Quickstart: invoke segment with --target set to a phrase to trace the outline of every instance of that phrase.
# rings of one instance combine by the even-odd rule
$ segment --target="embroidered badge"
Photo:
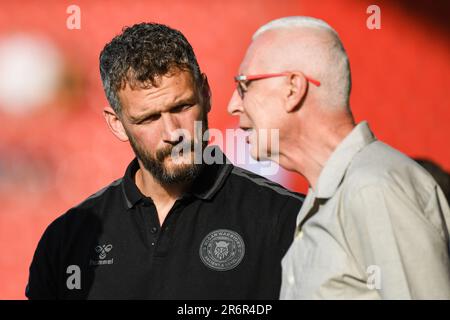
[[[225,229],[221,229],[210,232],[201,243],[199,252],[202,262],[208,267],[217,271],[225,271],[233,269],[239,265],[243,258],[245,253],[245,245],[243,239],[237,232]]]

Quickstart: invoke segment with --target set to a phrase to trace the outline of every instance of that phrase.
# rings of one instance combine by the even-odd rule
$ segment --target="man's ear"
[[[306,95],[307,90],[308,82],[304,75],[300,72],[292,72],[288,77],[288,89],[286,98],[288,102],[285,104],[285,108],[288,113],[297,110],[301,105]]]
[[[104,108],[103,113],[108,126],[111,131],[120,141],[125,142],[129,140],[123,125],[120,119],[113,109],[109,106],[108,106]]]
[[[210,88],[206,74],[202,73],[202,79],[203,77],[202,86],[201,92],[205,107],[205,110],[207,113],[210,112],[211,108],[211,92]]]

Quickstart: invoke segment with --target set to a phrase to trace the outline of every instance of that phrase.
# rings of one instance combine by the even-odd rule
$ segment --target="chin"
[[[179,163],[174,163],[170,162],[165,164],[165,171],[170,175],[176,175],[180,172],[187,170],[193,166],[192,162],[185,161],[187,162]]]
[[[254,160],[261,161],[267,161],[272,160],[268,155],[268,154],[267,150],[262,150],[260,149],[258,150],[257,146],[256,146],[252,144],[250,150],[250,155]]]
[[[268,160],[267,157],[262,156],[260,153],[252,151],[250,154],[253,159],[257,161],[263,161]]]
[[[194,163],[194,155],[191,151],[189,154],[179,157],[175,158],[169,157],[165,160],[165,164],[166,168],[173,170],[177,168],[181,168],[187,166],[185,165],[190,165]]]
[[[255,160],[259,161],[259,158],[257,149],[252,143],[250,146],[250,154],[251,158],[253,158]]]

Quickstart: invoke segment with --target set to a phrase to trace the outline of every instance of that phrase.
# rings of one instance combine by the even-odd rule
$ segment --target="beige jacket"
[[[441,190],[431,176],[410,158],[376,139],[370,130],[366,122],[362,122],[344,139],[331,156],[321,173],[315,190],[310,189],[297,219],[298,230],[293,243],[282,261],[283,277],[280,299],[450,299],[450,272],[449,247],[450,209]]]

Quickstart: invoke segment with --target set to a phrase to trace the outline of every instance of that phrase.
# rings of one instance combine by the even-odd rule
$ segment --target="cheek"
[[[254,129],[263,128],[270,128],[271,112],[273,106],[272,100],[268,99],[262,95],[259,96],[255,95],[248,95],[244,100],[244,111],[248,119],[251,123]]]
[[[198,129],[196,130],[202,129],[202,131],[206,130],[205,124],[203,124],[203,115],[201,109],[202,108],[195,108],[191,110],[181,115],[180,114],[179,120],[178,120],[180,128],[188,134],[189,134],[189,139],[193,139],[195,136],[195,131],[197,127]]]
[[[153,128],[157,126],[150,128],[147,126],[143,126],[133,131],[135,132],[132,133],[135,143],[136,143],[142,148],[148,151],[152,152],[158,148],[158,146],[162,140],[161,138],[160,129],[158,132],[157,128]]]
[[[272,128],[273,126],[273,118],[275,115],[268,114],[265,110],[261,109],[259,111],[252,113],[248,113],[248,118],[251,123],[252,128],[256,130],[268,130]]]
[[[275,152],[277,151],[279,142],[280,128],[283,128],[283,124],[280,120],[280,115],[275,112],[275,110],[269,108],[273,107],[268,105],[266,109],[262,109],[258,112],[252,114],[252,126],[254,130],[251,135],[252,139],[252,144],[257,145],[260,152],[269,150]]]

